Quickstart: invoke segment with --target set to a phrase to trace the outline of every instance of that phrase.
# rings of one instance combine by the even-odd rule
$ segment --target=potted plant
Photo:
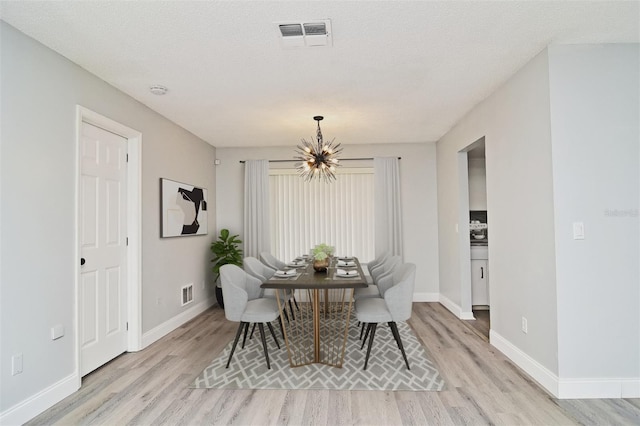
[[[334,247],[327,245],[323,243],[315,246],[312,250],[313,262],[313,268],[318,272],[326,272],[327,268],[329,265],[329,258],[333,255]]]
[[[224,305],[221,286],[219,282],[220,271],[220,267],[227,264],[242,266],[242,251],[238,246],[243,242],[238,237],[238,235],[230,235],[229,229],[222,229],[217,240],[212,243],[210,248],[214,256],[212,260],[213,264],[212,269],[215,275],[214,281],[216,284],[216,298],[220,307],[224,308]]]

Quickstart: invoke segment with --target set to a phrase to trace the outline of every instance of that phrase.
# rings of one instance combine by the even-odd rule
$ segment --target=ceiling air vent
[[[332,41],[330,20],[314,20],[306,22],[297,22],[277,23],[279,30],[281,43],[284,48],[299,47],[324,46],[332,46]]]
[[[286,37],[303,36],[302,24],[283,24],[279,26],[282,37]]]
[[[304,30],[306,35],[327,35],[326,24],[322,22],[320,23],[305,23],[303,24]]]

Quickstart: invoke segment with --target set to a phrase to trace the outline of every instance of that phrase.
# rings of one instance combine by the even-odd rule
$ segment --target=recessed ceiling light
[[[168,90],[165,86],[159,85],[151,85],[149,89],[151,93],[152,93],[155,95],[165,95]]]

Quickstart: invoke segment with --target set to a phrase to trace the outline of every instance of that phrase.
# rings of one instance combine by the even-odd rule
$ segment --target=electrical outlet
[[[23,371],[23,353],[19,353],[12,356],[12,375],[16,375],[22,373]]]
[[[521,326],[522,332],[526,334],[528,331],[528,323],[526,318],[524,317],[522,317],[522,321]]]
[[[161,297],[157,297],[157,305],[159,306],[163,304],[163,299]]]

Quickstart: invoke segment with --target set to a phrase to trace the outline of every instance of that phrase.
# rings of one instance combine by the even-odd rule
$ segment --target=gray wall
[[[75,374],[75,279],[78,272],[75,254],[76,216],[76,104],[80,105],[142,132],[142,323],[144,333],[184,312],[179,303],[179,287],[188,282],[195,283],[195,303],[210,299],[213,292],[198,285],[209,279],[209,247],[215,228],[215,199],[214,148],[106,83],[4,23],[0,22],[2,46],[1,103],[2,122],[1,137],[1,286],[0,413]],[[165,177],[209,188],[209,236],[159,239],[159,180]],[[11,355],[20,352],[24,354],[24,373],[11,376]],[[65,337],[54,341],[50,340],[50,328],[57,323],[65,326]],[[158,296],[164,300],[162,305],[156,304]]]
[[[639,45],[550,46],[527,64],[499,89],[474,109],[437,143],[441,293],[455,302],[460,302],[460,271],[455,225],[457,209],[457,151],[484,136],[486,145],[487,203],[491,236],[489,255],[492,336],[499,337],[501,347],[516,355],[516,361],[537,372],[548,388],[562,397],[614,397],[637,396],[640,380],[640,298],[638,261],[640,257],[638,207],[640,187],[639,166]],[[572,222],[585,222],[585,240],[573,240]],[[520,331],[522,316],[528,318],[528,334]]]
[[[486,181],[486,167],[484,158],[478,159],[469,158],[468,161],[469,210],[487,210]]]
[[[403,213],[404,249],[405,261],[417,264],[415,295],[417,300],[437,300],[438,285],[437,213],[435,155],[435,143],[423,143],[421,144],[399,144],[345,145],[341,158],[355,158],[379,156],[401,156],[400,166]],[[217,156],[222,162],[216,167],[217,179],[217,202],[220,207],[217,211],[217,221],[219,228],[227,228],[236,233],[243,234],[243,197],[244,167],[238,160],[255,159],[291,159],[294,155],[295,141],[292,141],[291,146],[270,148],[217,148]],[[345,167],[373,166],[373,161],[344,162]]]
[[[457,152],[484,136],[486,153],[487,208],[491,242],[489,248],[489,283],[491,298],[491,329],[551,371],[557,373],[557,335],[552,170],[549,110],[548,58],[546,50],[538,55],[488,98],[474,109],[437,143],[438,169],[438,196],[440,251],[440,292],[455,303],[461,304],[459,251],[456,227],[458,208],[458,187]],[[528,321],[528,334],[521,333],[521,319],[524,315]]]
[[[640,149],[639,64],[640,49],[637,45],[620,45],[553,46],[549,48],[551,97],[551,115],[556,237],[555,235],[557,274],[559,362],[561,378],[636,378],[640,387],[640,300],[639,251],[640,231],[638,214],[640,185],[639,164]],[[584,221],[585,240],[573,240],[572,222]]]

